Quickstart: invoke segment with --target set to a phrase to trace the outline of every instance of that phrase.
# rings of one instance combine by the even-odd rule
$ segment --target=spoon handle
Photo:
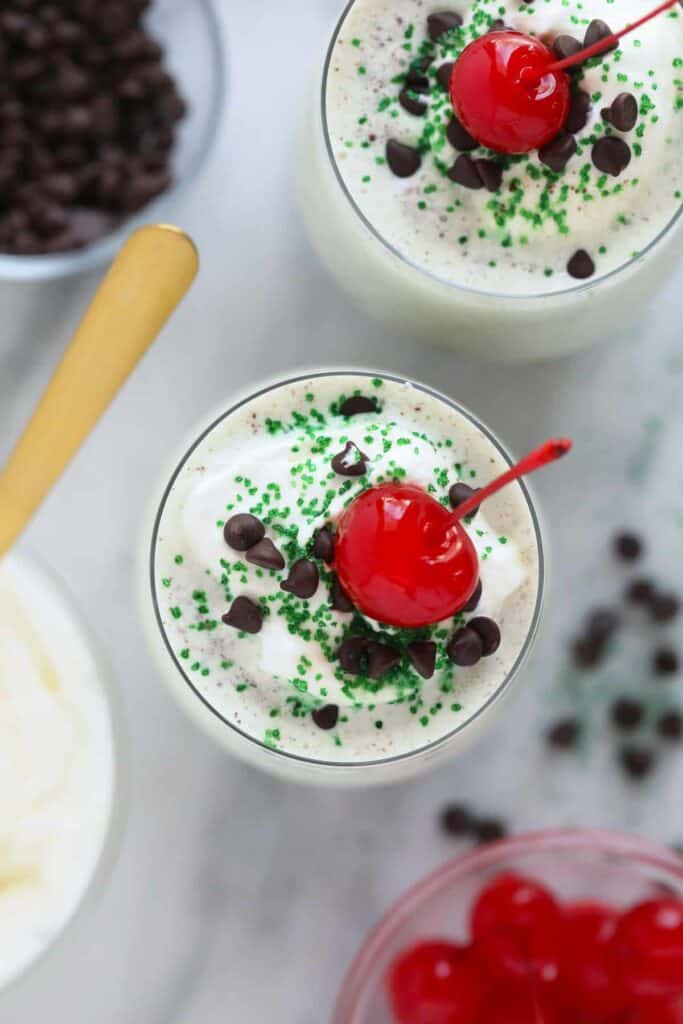
[[[44,499],[189,288],[198,270],[198,255],[192,240],[178,229],[163,224],[141,228],[128,239],[103,280],[14,451],[0,474],[0,557],[12,546]]]

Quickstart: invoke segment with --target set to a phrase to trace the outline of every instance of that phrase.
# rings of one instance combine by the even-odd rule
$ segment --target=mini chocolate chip
[[[574,37],[568,34],[560,34],[554,41],[552,45],[552,51],[559,60],[563,60],[576,54],[583,48],[582,43]]]
[[[421,158],[419,153],[416,149],[391,138],[386,145],[386,159],[389,167],[395,176],[402,178],[410,177],[418,171],[421,165]]]
[[[483,181],[477,169],[475,161],[469,156],[465,154],[461,154],[457,158],[452,166],[447,173],[449,179],[466,188],[473,189],[481,189],[483,186]]]
[[[607,642],[613,635],[620,625],[620,619],[618,614],[610,608],[595,608],[589,614],[586,621],[586,633],[589,637]]]
[[[426,94],[430,92],[430,85],[428,76],[415,69],[410,69],[406,75],[405,84],[407,88],[414,92]]]
[[[401,653],[396,649],[387,645],[374,641],[368,641],[366,645],[366,649],[368,664],[367,674],[370,679],[377,680],[383,677],[401,661]]]
[[[327,564],[331,564],[334,558],[335,538],[335,533],[333,527],[329,524],[326,525],[315,531],[313,539],[313,554]]]
[[[399,102],[402,108],[414,116],[424,116],[428,109],[428,104],[421,100],[416,99],[410,95],[410,93],[405,89],[399,93]]]
[[[594,164],[598,169],[612,176],[619,176],[631,162],[631,150],[628,144],[622,139],[615,136],[606,136],[597,140],[592,146],[591,157]]]
[[[456,630],[449,642],[446,649],[448,657],[454,664],[464,667],[469,667],[477,664],[483,655],[483,642],[481,636],[474,630],[466,626]]]
[[[437,82],[443,91],[449,93],[450,91],[450,83],[455,62],[451,61],[441,64],[436,73]]]
[[[593,19],[588,26],[584,37],[583,48],[587,48],[612,34],[612,30],[607,23],[600,19]],[[601,55],[605,55],[618,47],[618,41],[603,51]]]
[[[546,734],[546,740],[549,746],[559,749],[571,749],[575,748],[579,739],[581,731],[579,721],[575,718],[565,718],[557,721],[549,728]]]
[[[673,594],[660,594],[655,595],[650,604],[650,612],[652,617],[656,622],[661,623],[669,622],[676,618],[680,609],[680,600]]]
[[[313,561],[303,558],[296,561],[292,566],[286,580],[282,581],[280,585],[281,589],[302,599],[310,598],[316,593],[319,583],[319,573],[317,565]]]
[[[311,716],[316,725],[322,730],[328,731],[336,727],[339,717],[339,707],[333,704],[329,704],[322,707],[314,709]]]
[[[353,442],[347,442],[343,451],[334,456],[331,462],[332,469],[339,475],[347,477],[356,477],[364,475],[367,469],[367,456],[363,454]]]
[[[473,488],[462,482],[456,482],[450,488],[448,494],[450,504],[452,508],[456,508],[463,503],[480,490],[480,488]],[[478,505],[467,518],[471,520],[480,510]]]
[[[586,91],[579,88],[572,90],[570,102],[570,107],[568,116],[564,126],[566,131],[575,134],[579,132],[586,126],[591,105],[591,97]]]
[[[462,25],[462,18],[457,12],[450,10],[430,14],[427,19],[427,30],[429,37],[433,42],[437,42],[442,36],[453,29]]]
[[[474,823],[473,819],[467,808],[462,805],[447,805],[441,812],[439,818],[440,826],[445,833],[452,836],[463,836],[471,834]]]
[[[640,578],[631,582],[628,586],[625,592],[625,598],[628,603],[649,605],[656,593],[654,584],[649,580],[644,578]]]
[[[618,131],[625,132],[632,130],[636,123],[638,118],[638,104],[634,95],[626,92],[621,92],[613,101],[610,107],[603,109],[602,114],[603,118],[613,125]]]
[[[366,643],[365,638],[350,636],[342,641],[337,651],[337,657],[341,666],[344,671],[354,675],[359,675],[363,673],[366,660]]]
[[[677,673],[679,669],[679,659],[677,654],[671,647],[662,647],[654,653],[652,663],[652,668],[655,674],[662,676],[672,675]]]
[[[463,612],[471,612],[476,609],[481,599],[483,589],[481,579],[479,579],[472,595],[466,604],[459,610]]]
[[[480,844],[484,844],[498,841],[504,838],[507,833],[506,826],[499,819],[481,819],[475,823],[472,830]]]
[[[241,513],[233,516],[226,522],[224,529],[224,539],[231,548],[238,551],[246,551],[262,540],[265,535],[265,525],[253,515],[246,513]]]
[[[375,399],[366,397],[359,395],[355,395],[344,400],[339,407],[339,414],[348,417],[352,417],[359,414],[372,413],[378,413],[377,403]]]
[[[583,670],[589,670],[594,668],[603,660],[606,650],[606,646],[603,638],[594,636],[578,638],[572,645],[572,655],[574,663],[577,667]]]
[[[642,702],[629,698],[620,698],[613,703],[611,710],[611,718],[614,725],[623,730],[631,730],[637,727],[643,719],[644,715],[644,708]]]
[[[595,273],[595,265],[593,260],[589,254],[583,249],[578,249],[569,260],[566,267],[568,273],[571,277],[581,280],[589,278]]]
[[[577,144],[573,135],[563,130],[553,139],[538,151],[539,160],[557,174],[562,172],[571,158],[576,153]]]
[[[651,749],[644,747],[630,745],[622,748],[619,756],[622,767],[625,773],[631,778],[635,780],[640,780],[646,777],[651,772],[655,765],[655,757],[654,753]]]
[[[662,738],[672,741],[679,741],[683,736],[683,716],[678,710],[670,710],[661,714],[657,721],[657,731]]]
[[[457,117],[453,116],[449,122],[446,132],[448,140],[455,149],[463,152],[467,152],[477,148],[479,144],[465,129]]]
[[[342,613],[350,613],[355,610],[355,606],[341,584],[335,573],[332,580],[330,595],[330,605],[332,609]]]
[[[282,570],[285,566],[285,560],[283,556],[272,541],[268,538],[264,538],[248,550],[245,557],[247,561],[260,567],[271,570]]]
[[[641,557],[644,547],[642,539],[636,534],[629,532],[621,532],[614,537],[614,552],[619,559],[629,562],[634,561]]]
[[[485,657],[492,655],[498,650],[501,642],[501,632],[499,627],[495,621],[488,617],[481,616],[469,620],[467,624],[468,628],[475,631],[479,636],[482,642],[482,655]]]
[[[407,645],[406,650],[407,655],[411,663],[421,677],[428,679],[434,675],[437,649],[436,643],[428,641],[413,641]]]
[[[239,596],[233,602],[228,612],[222,616],[222,622],[240,631],[256,635],[261,630],[263,622],[263,614],[259,605],[245,596]]]

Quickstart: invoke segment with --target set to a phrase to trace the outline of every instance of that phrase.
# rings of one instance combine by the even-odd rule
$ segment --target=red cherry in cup
[[[619,914],[615,909],[594,903],[576,903],[567,907],[564,912],[562,961],[561,969],[563,1004],[571,1009],[577,1019],[613,1020],[631,1004],[631,996],[619,977],[614,952],[614,942],[619,922]]]
[[[469,949],[444,941],[426,941],[418,944],[399,956],[392,966],[388,981],[390,1001],[397,1024],[478,1024],[480,1007],[483,994],[483,981]]]
[[[618,1024],[683,1024],[683,995],[663,1000],[648,1000],[640,1003],[628,1014],[624,1017],[619,1019]]]
[[[618,966],[624,984],[633,995],[639,998],[657,998],[682,995],[683,979],[683,901],[671,897],[642,903],[625,915],[620,924],[615,941]]]

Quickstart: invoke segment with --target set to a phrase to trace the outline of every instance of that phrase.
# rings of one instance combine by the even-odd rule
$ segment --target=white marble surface
[[[569,362],[510,370],[462,363],[455,355],[390,335],[355,312],[318,266],[304,237],[293,197],[298,155],[297,136],[311,73],[341,0],[270,1],[223,0],[231,51],[232,94],[221,142],[208,174],[176,217],[200,243],[204,268],[194,291],[31,527],[26,542],[66,577],[110,653],[129,719],[132,792],[122,853],[100,898],[73,935],[32,976],[0,998],[1,1024],[171,1024],[228,1022],[318,1024],[326,1020],[342,973],[368,927],[405,886],[458,850],[435,830],[436,811],[448,798],[469,798],[482,810],[505,815],[515,830],[578,823],[637,831],[667,841],[683,839],[681,758],[671,755],[651,785],[637,790],[625,784],[611,766],[612,748],[600,741],[601,694],[645,684],[650,634],[632,634],[604,680],[594,684],[596,741],[586,759],[551,759],[539,741],[539,728],[564,704],[560,682],[567,640],[589,603],[610,596],[621,582],[604,549],[615,526],[646,523],[654,569],[676,586],[683,554],[683,357],[680,346],[681,268],[649,311],[647,331]],[[543,638],[513,707],[478,748],[434,776],[395,789],[364,793],[305,792],[257,774],[214,750],[166,698],[145,651],[133,597],[132,574],[143,505],[160,465],[197,419],[240,384],[309,364],[363,364],[421,378],[467,403],[520,453],[553,432],[570,432],[577,442],[574,457],[538,481],[555,565]],[[7,452],[95,283],[87,280],[37,289],[0,287],[0,453]]]

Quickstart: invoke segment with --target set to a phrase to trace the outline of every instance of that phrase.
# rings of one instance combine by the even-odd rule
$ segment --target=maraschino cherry
[[[570,440],[549,441],[457,507],[454,512],[449,511],[421,488],[411,484],[387,483],[365,490],[347,507],[338,524],[335,552],[335,567],[340,583],[358,609],[368,616],[385,624],[406,628],[418,628],[442,621],[464,608],[476,589],[479,578],[479,563],[475,548],[462,522],[485,500],[510,482],[547,464],[567,453],[571,447]]]

